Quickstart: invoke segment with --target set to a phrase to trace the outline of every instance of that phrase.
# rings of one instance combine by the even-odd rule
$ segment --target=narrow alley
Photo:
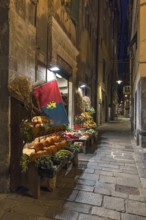
[[[108,219],[117,220],[142,220],[146,219],[146,171],[143,169],[146,168],[145,151],[146,150],[134,145],[130,130],[130,122],[128,119],[120,118],[118,120],[105,124],[99,128],[100,140],[95,151],[90,154],[79,154],[79,164],[77,169],[72,169],[71,172],[64,170],[59,181],[59,184],[56,190],[52,192],[41,191],[41,195],[38,200],[24,194],[0,194],[0,220],[7,220],[13,219],[18,220],[49,220],[53,219],[72,220],[104,220]]]

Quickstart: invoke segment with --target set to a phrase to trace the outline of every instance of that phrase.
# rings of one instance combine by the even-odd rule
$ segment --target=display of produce
[[[86,120],[83,124],[83,128],[96,128],[97,125],[96,124],[93,120]]]
[[[53,169],[53,173],[56,168],[56,160],[57,160],[59,165],[63,161],[61,160],[69,159],[71,155],[75,152],[79,152],[79,148],[78,147],[73,145],[69,145],[66,139],[62,138],[63,134],[60,132],[53,134],[46,137],[46,136],[41,138],[37,138],[33,141],[31,145],[27,144],[26,143],[23,149],[23,153],[21,157],[20,164],[22,171],[22,172],[26,172],[28,170],[29,164],[33,162],[38,169],[40,175],[40,171],[43,172],[52,172],[51,169]]]
[[[60,160],[64,160],[69,158],[72,154],[72,152],[68,150],[64,150],[66,149],[62,150],[60,150],[56,153],[55,153],[54,157],[56,158],[54,159]]]
[[[72,131],[65,131],[63,135],[63,137],[67,138],[68,139],[76,139],[80,137],[78,136],[82,135],[78,132]]]
[[[79,145],[78,145],[74,143],[75,144],[72,144],[69,146],[64,149],[66,149],[73,152],[75,151],[79,153],[80,152],[80,148]]]
[[[52,133],[60,131],[62,131],[66,130],[66,126],[65,125],[51,126],[50,121],[47,116],[36,116],[29,120],[27,119],[22,121],[21,125],[20,126],[20,131],[22,138],[25,141],[23,142],[29,143],[33,141],[36,137],[38,137]]]
[[[75,126],[75,130],[77,130],[83,128],[91,129],[95,129],[97,125],[96,124],[93,119],[92,113],[90,112],[82,112],[80,116],[75,116],[75,124],[76,122]],[[77,125],[80,125],[79,129],[78,127],[77,129]]]
[[[24,143],[25,143],[20,161],[20,165],[23,173],[25,173],[28,171],[31,164],[35,165],[36,168],[40,177],[47,177],[52,178],[57,172],[59,170],[63,167],[75,157],[86,146],[90,144],[93,135],[96,135],[96,124],[93,120],[94,109],[90,106],[87,112],[87,105],[86,110],[79,115],[75,116],[75,121],[76,125],[80,125],[80,130],[67,130],[66,126],[62,125],[55,126],[53,127],[50,122],[49,118],[43,115],[34,117],[30,120],[23,120],[20,126],[20,130]],[[74,144],[75,140],[79,141],[80,145]]]

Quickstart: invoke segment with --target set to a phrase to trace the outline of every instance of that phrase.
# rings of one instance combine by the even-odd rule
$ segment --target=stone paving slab
[[[141,202],[133,201],[129,200],[127,203],[126,208],[127,213],[139,215],[144,216],[146,217],[146,204]]]
[[[116,184],[116,178],[114,177],[102,175],[100,175],[99,180],[100,182],[107,183],[111,183]]]
[[[86,168],[84,172],[86,173],[90,173],[92,174],[96,171],[93,169],[92,169],[87,168],[87,170]]]
[[[112,210],[121,211],[119,212],[124,212],[125,210],[124,203],[124,199],[120,198],[116,198],[107,196],[105,196],[103,202],[103,206],[108,209]]]
[[[106,219],[109,218],[115,220],[120,220],[120,213],[116,211],[111,210],[103,208],[104,207],[93,207],[93,208],[91,213],[98,216],[105,217]]]
[[[140,178],[142,183],[143,187],[146,188],[146,178]]]
[[[129,178],[135,178],[135,174],[131,174],[120,172],[114,172],[114,175],[112,175],[116,177]],[[136,177],[137,179],[137,174]],[[138,179],[139,181],[139,178]]]
[[[116,191],[112,191],[111,194],[114,198],[115,197],[126,199],[130,196],[129,195],[125,193],[121,193]]]
[[[80,184],[76,185],[74,189],[81,190],[79,191],[83,190],[81,191],[93,192],[94,191],[94,187],[86,185],[78,185]]]
[[[138,175],[138,171],[136,170],[128,170],[124,168],[120,171],[124,173],[131,174]]]
[[[81,214],[80,213],[79,218],[78,220],[107,220],[104,218],[102,218],[98,216],[89,215]]]
[[[78,179],[77,181],[77,185],[78,184],[86,186],[95,186],[96,182],[95,180],[88,180],[82,179]]]
[[[78,214],[79,216],[78,212],[76,212],[68,210],[63,210],[62,212],[54,216],[55,219],[64,220],[68,220],[66,219],[73,220],[77,220],[78,218]]]
[[[80,178],[81,179],[92,180],[95,181],[93,180],[98,181],[99,177],[99,176],[100,175],[96,174],[85,173],[81,175]]]
[[[128,214],[123,213],[125,214],[121,214],[121,219],[124,220],[137,220],[137,216]]]
[[[95,170],[95,174],[100,174],[106,176],[114,176],[113,173],[114,172],[100,170]]]
[[[80,191],[78,195],[77,196],[76,200],[74,201],[87,204],[98,206],[101,206],[102,200],[102,196],[98,194],[87,192]]]
[[[91,208],[91,206],[89,205],[79,203],[73,202],[66,202],[64,205],[64,209],[69,210],[70,210],[83,213],[86,214],[88,214],[90,212]]]
[[[124,177],[118,177],[116,178],[117,182],[117,184],[122,185],[128,186],[135,187],[139,188],[141,185],[141,183],[138,177],[136,176],[135,178],[131,178],[127,177],[123,178]]]

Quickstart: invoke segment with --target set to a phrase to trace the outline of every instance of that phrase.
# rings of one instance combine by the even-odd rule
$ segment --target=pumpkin
[[[45,147],[45,152],[46,150],[47,154],[50,154],[48,155],[52,154],[52,149],[49,147]]]
[[[45,152],[46,150],[48,154],[51,154],[56,152],[57,150],[55,145],[52,145],[50,146],[46,148],[45,147]]]
[[[46,140],[48,141],[48,145],[50,145],[54,144],[54,139],[53,141],[52,137],[47,137]]]
[[[66,140],[62,140],[60,143],[62,148],[66,147],[67,145],[67,141]]]
[[[44,147],[48,147],[49,146],[49,142],[45,139],[42,139],[40,142],[42,143]]]
[[[40,156],[45,155],[45,151],[43,150],[41,150],[37,152],[37,155]]]
[[[46,140],[44,143],[44,147],[48,147],[49,146],[49,142]]]
[[[54,141],[57,142],[60,140],[60,136],[58,135],[57,134],[54,138]]]
[[[56,139],[56,135],[54,135],[50,137],[52,138],[55,143]]]
[[[57,150],[60,150],[61,149],[61,145],[60,142],[56,142],[54,145],[56,146]]]
[[[44,145],[42,143],[38,142],[39,143],[35,143],[34,146],[35,151],[37,152],[43,149]]]
[[[52,145],[48,148],[51,148],[52,152],[52,153],[56,153],[57,149],[55,145]]]

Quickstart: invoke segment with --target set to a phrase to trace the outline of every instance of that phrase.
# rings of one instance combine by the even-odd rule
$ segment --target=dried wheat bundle
[[[11,95],[12,96],[21,101],[27,106],[28,105],[31,103],[31,99],[32,87],[31,80],[25,76],[18,76],[14,78],[9,80],[8,87],[9,91]]]

